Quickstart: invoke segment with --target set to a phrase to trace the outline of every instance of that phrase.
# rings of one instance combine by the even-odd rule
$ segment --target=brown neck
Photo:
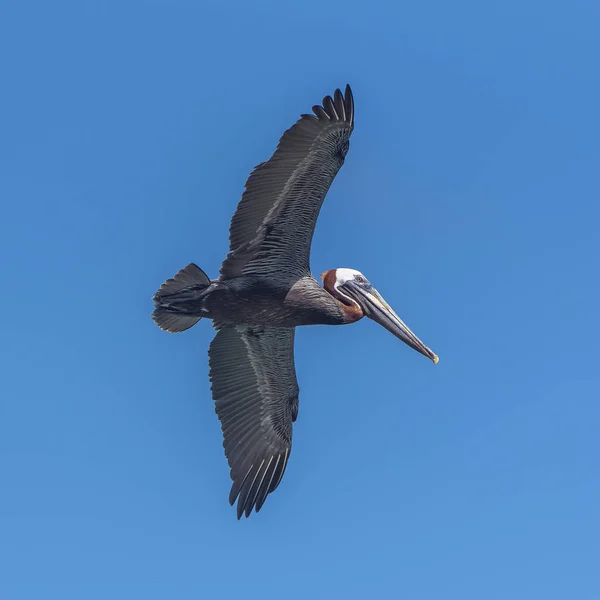
[[[323,288],[333,297],[337,300],[344,315],[344,323],[352,323],[361,319],[364,315],[363,311],[357,303],[341,294],[335,287],[336,279],[336,274],[335,270],[328,270],[321,275],[323,283]]]

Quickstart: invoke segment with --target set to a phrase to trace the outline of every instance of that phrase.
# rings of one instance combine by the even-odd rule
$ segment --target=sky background
[[[600,596],[600,277],[600,69],[600,5],[597,0],[535,1],[312,2],[59,1],[2,3],[0,10],[0,257],[2,328],[0,351],[0,597],[4,600],[263,598],[404,598],[412,600],[597,600]],[[207,348],[214,332],[206,321],[181,336],[164,334],[150,321],[151,296],[162,281],[192,260],[214,277],[227,250],[229,222],[251,168],[271,155],[282,132],[314,104],[349,82],[356,100],[356,125],[348,156],[324,204],[313,244],[312,273],[338,267],[359,268],[441,360],[436,367],[373,323],[300,329],[295,340],[301,405],[290,462],[282,483],[259,514],[238,522],[227,502],[230,482],[207,376]]]

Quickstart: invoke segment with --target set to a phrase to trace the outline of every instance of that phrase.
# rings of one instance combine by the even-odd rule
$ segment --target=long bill
[[[439,357],[418,338],[400,318],[383,298],[376,289],[372,287],[367,290],[355,286],[352,292],[358,292],[360,299],[357,298],[366,316],[378,323],[413,349],[432,360],[434,364],[438,363]]]

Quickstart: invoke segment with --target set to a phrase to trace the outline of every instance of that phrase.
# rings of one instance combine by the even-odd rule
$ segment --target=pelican
[[[287,466],[292,444],[292,426],[298,415],[299,390],[294,366],[294,336],[296,327],[306,325],[342,325],[355,323],[365,316],[375,321],[416,351],[437,363],[438,356],[419,340],[361,272],[347,268],[327,270],[321,275],[322,287],[311,274],[309,262],[312,238],[322,203],[349,150],[349,141],[354,128],[354,103],[351,88],[347,85],[343,94],[339,89],[312,108],[313,114],[304,114],[283,134],[272,157],[252,170],[230,225],[230,250],[221,267],[219,277],[212,280],[193,262],[163,283],[154,296],[153,320],[162,329],[173,333],[187,330],[203,318],[211,319],[217,332],[209,348],[209,375],[216,412],[220,421],[232,484],[229,499],[231,506],[237,501],[237,519],[260,511],[268,495],[278,487]]]

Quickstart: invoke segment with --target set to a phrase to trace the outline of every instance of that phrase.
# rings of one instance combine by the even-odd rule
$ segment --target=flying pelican
[[[361,272],[346,268],[324,271],[321,287],[310,273],[309,256],[313,234],[322,203],[333,180],[344,162],[354,125],[354,103],[351,88],[347,84],[344,94],[338,89],[312,109],[315,115],[304,114],[281,138],[273,156],[256,167],[251,174],[230,225],[230,250],[220,269],[220,276],[212,281],[195,263],[189,264],[162,285],[153,298],[155,307],[152,317],[161,329],[171,332],[183,332],[203,318],[211,319],[217,332],[209,347],[209,363],[212,394],[224,437],[223,443],[233,483],[229,497],[231,506],[237,501],[237,519],[261,509],[267,496],[277,488],[286,469],[292,443],[292,424],[297,418],[299,393],[294,364],[294,328],[303,325],[341,325],[353,323],[367,315],[412,348],[437,363],[439,358],[416,337]]]

